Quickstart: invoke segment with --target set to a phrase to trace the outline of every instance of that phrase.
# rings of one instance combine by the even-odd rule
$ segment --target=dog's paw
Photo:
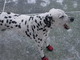
[[[44,56],[42,59],[43,60],[50,60],[48,58]]]
[[[46,48],[50,51],[53,51],[55,49],[50,45],[49,44]]]

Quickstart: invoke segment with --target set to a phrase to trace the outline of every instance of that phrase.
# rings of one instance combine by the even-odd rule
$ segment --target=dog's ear
[[[49,26],[50,28],[51,24],[52,17],[47,15],[44,20],[44,22],[48,28]]]

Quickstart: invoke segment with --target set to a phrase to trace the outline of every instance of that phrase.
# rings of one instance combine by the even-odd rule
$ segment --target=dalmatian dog
[[[67,24],[74,21],[74,18],[67,15],[63,10],[59,9],[51,8],[53,9],[49,10],[50,11],[45,13],[34,15],[35,16],[25,15],[21,15],[9,12],[2,12],[0,15],[0,28],[1,30],[8,29],[13,29],[22,33],[26,35],[24,36],[26,36],[35,41],[35,43],[37,46],[40,53],[41,57],[42,60],[50,60],[44,55],[43,48],[43,44],[46,43],[46,47],[49,51],[53,51],[54,48],[49,44],[48,37],[50,30],[52,30],[52,28],[56,27],[61,26],[68,30],[71,28],[67,25]]]

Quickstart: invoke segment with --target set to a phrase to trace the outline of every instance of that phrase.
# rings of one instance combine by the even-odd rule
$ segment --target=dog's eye
[[[65,18],[63,17],[65,16],[62,16],[58,18],[62,19]]]

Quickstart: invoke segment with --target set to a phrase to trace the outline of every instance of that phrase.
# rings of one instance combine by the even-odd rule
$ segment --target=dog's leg
[[[48,37],[46,37],[45,42],[45,47],[49,46],[50,44],[50,38]]]
[[[46,47],[49,51],[53,51],[54,48],[50,45],[50,37],[48,36],[49,32],[48,32],[44,39],[45,39],[45,43]]]
[[[42,60],[50,60],[44,55],[43,48],[43,43],[45,42],[41,41],[37,43],[37,46],[41,56]]]
[[[48,36],[45,41],[46,47],[49,51],[53,51],[54,48],[50,45],[50,38]]]
[[[48,60],[48,58],[44,55],[43,46],[44,42],[43,37],[43,35],[39,34],[34,38],[36,39],[34,39],[37,46],[42,59],[43,60]],[[36,35],[36,34],[35,33],[35,35]]]
[[[37,46],[40,53],[41,57],[44,57],[43,46],[42,48],[43,44],[42,46],[40,42],[40,44],[38,43],[37,42]]]

